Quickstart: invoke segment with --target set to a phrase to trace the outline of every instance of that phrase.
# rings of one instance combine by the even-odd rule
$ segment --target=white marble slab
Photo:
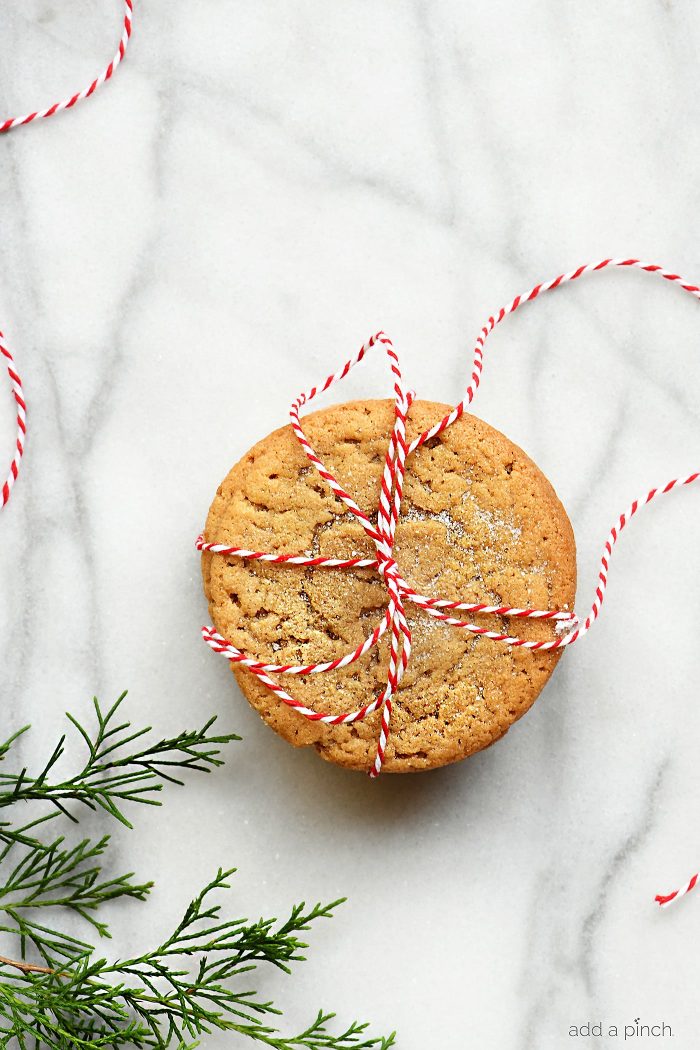
[[[158,879],[153,901],[115,913],[115,951],[154,941],[216,865],[239,865],[231,908],[256,915],[300,898],[351,897],[336,920],[315,931],[310,959],[295,978],[268,986],[299,1022],[323,1005],[400,1032],[400,1048],[535,1050],[622,1044],[568,1037],[571,1024],[667,1021],[675,1038],[635,1042],[684,1050],[697,1046],[700,899],[660,914],[651,898],[689,876],[700,861],[700,816],[697,491],[672,497],[635,525],[616,555],[605,616],[585,643],[568,653],[535,710],[491,751],[440,773],[371,783],[288,748],[254,717],[197,632],[206,615],[193,543],[218,480],[249,443],[283,422],[290,397],[328,372],[380,326],[393,335],[412,383],[423,396],[455,402],[462,392],[472,340],[489,312],[536,281],[606,254],[641,255],[698,279],[699,17],[692,0],[634,3],[317,3],[137,2],[133,50],[113,84],[75,112],[0,140],[0,316],[25,378],[32,425],[23,477],[0,523],[0,634],[4,728],[33,720],[35,754],[52,744],[66,708],[85,713],[93,692],[108,700],[128,685],[133,714],[169,731],[219,711],[222,724],[243,734],[224,771],[168,797],[165,813],[141,813],[136,833],[116,835],[117,858]],[[698,467],[699,305],[658,281],[631,272],[595,277],[522,312],[496,333],[476,411],[526,448],[547,472],[570,511],[579,543],[582,609],[589,599],[599,548],[616,513],[649,485]],[[0,10],[0,101],[8,114],[42,105],[89,80],[119,35],[118,0],[68,5],[52,0],[21,0]],[[339,396],[384,395],[387,380],[370,364],[351,375]],[[12,440],[11,405],[6,390],[0,395],[0,447]]]

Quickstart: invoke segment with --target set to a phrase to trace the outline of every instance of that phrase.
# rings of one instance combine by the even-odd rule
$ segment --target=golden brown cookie
[[[455,600],[540,608],[573,609],[576,581],[575,542],[570,522],[550,483],[523,451],[480,419],[466,415],[409,457],[394,552],[402,576],[420,593]],[[560,653],[517,650],[439,622],[410,604],[407,609],[414,651],[395,700],[384,770],[394,772],[425,770],[456,761],[490,745],[529,709],[555,668]],[[359,645],[381,618],[388,602],[385,587],[373,569],[343,570],[281,566],[204,553],[203,576],[212,619],[217,631],[247,653],[270,663],[302,663],[332,660]],[[261,440],[234,466],[218,489],[206,522],[206,541],[276,553],[306,553],[328,557],[375,556],[371,541],[308,462],[289,425]],[[393,401],[348,402],[305,416],[304,427],[319,456],[375,522],[380,478],[393,419]],[[267,723],[294,746],[313,745],[323,758],[352,769],[368,771],[375,757],[379,714],[351,725],[331,726],[309,721],[284,704],[247,669],[232,665],[242,692]],[[336,713],[357,709],[372,699],[385,685],[388,648],[386,635],[366,656],[342,670],[303,677],[279,676],[288,692],[312,710]],[[409,441],[444,416],[449,406],[417,400],[410,409],[407,429]],[[556,636],[552,622],[517,620],[516,634],[539,640]],[[507,621],[492,616],[474,621],[493,630],[507,630]]]

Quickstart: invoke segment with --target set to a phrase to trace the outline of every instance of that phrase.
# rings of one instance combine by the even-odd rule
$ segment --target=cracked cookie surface
[[[550,483],[522,450],[477,417],[466,415],[408,458],[400,520],[396,529],[395,556],[404,579],[422,594],[463,601],[549,609],[573,609],[576,583],[575,544],[570,522]],[[553,671],[561,653],[515,649],[444,624],[409,604],[406,609],[413,638],[413,654],[395,700],[384,769],[389,772],[420,771],[456,761],[490,745],[530,708]],[[385,588],[374,570],[342,570],[274,565],[204,553],[202,563],[205,591],[215,629],[239,648],[268,663],[308,663],[335,659],[360,644],[381,618],[388,602]],[[305,553],[330,557],[374,556],[373,544],[308,462],[289,425],[261,440],[233,467],[217,491],[206,522],[206,541],[276,553]],[[380,480],[393,418],[393,402],[366,400],[337,405],[305,416],[303,426],[319,456],[374,522]],[[366,772],[375,759],[379,714],[352,725],[330,726],[307,720],[283,703],[247,669],[231,665],[242,692],[265,721],[294,746],[314,746],[324,759]],[[288,693],[311,709],[336,714],[363,706],[383,688],[389,647],[386,636],[367,655],[345,669],[302,677],[279,675]],[[556,637],[552,622],[491,618],[472,618],[480,625],[540,641]],[[417,400],[409,412],[407,431],[409,441],[441,418],[450,406]]]

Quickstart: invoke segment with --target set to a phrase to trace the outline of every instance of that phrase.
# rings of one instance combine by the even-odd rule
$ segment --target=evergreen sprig
[[[355,1022],[339,1033],[328,1028],[335,1015],[321,1011],[305,1030],[289,1038],[270,1023],[281,1011],[240,984],[243,977],[264,963],[290,974],[292,964],[303,960],[306,943],[301,937],[317,919],[330,917],[341,900],[307,909],[304,904],[295,906],[287,919],[224,919],[214,896],[228,888],[233,869],[220,872],[190,903],[174,932],[155,948],[129,958],[112,961],[100,956],[91,943],[64,932],[57,918],[63,909],[84,919],[101,938],[111,936],[98,911],[103,904],[123,897],[144,901],[153,883],[138,881],[132,872],[112,877],[103,875],[102,862],[110,836],[68,843],[62,834],[48,840],[39,836],[44,824],[64,818],[77,823],[81,807],[103,811],[130,829],[124,810],[127,803],[161,804],[157,796],[165,782],[182,783],[177,774],[189,770],[206,772],[222,764],[221,746],[239,738],[212,733],[213,717],[201,728],[165,740],[146,741],[150,728],[135,729],[119,714],[125,693],[106,712],[95,699],[96,726],[91,732],[68,714],[88,751],[80,771],[64,779],[56,769],[66,749],[64,736],[38,774],[0,772],[0,810],[22,802],[49,808],[24,824],[0,821],[0,933],[17,938],[17,956],[0,956],[0,1046],[16,1046],[22,1050],[85,1048],[147,1048],[191,1050],[204,1035],[215,1030],[234,1032],[276,1050],[389,1050],[395,1039],[368,1036],[366,1025]],[[0,763],[10,755],[26,727],[0,745]]]
[[[210,768],[223,765],[218,746],[239,738],[233,735],[216,736],[208,734],[216,719],[212,717],[200,730],[184,732],[175,737],[154,742],[139,751],[133,746],[151,732],[151,726],[132,731],[130,722],[118,722],[116,717],[125,698],[124,692],[107,712],[103,712],[97,698],[93,700],[97,723],[95,731],[90,734],[70,712],[67,717],[86,743],[88,754],[82,769],[66,780],[51,783],[51,774],[64,753],[66,737],[62,736],[39,775],[31,778],[25,768],[18,774],[0,773],[0,809],[17,802],[37,800],[50,803],[65,815],[75,819],[65,806],[68,801],[74,800],[92,809],[101,807],[126,826],[131,827],[121,808],[125,802],[140,802],[152,805],[159,805],[154,795],[161,791],[165,781],[181,785],[182,781],[173,775],[173,769],[209,772]],[[26,726],[0,745],[0,760],[4,759],[12,747],[30,727]]]

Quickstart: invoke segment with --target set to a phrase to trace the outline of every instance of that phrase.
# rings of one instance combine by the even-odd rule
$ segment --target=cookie
[[[402,577],[420,593],[462,601],[547,609],[573,609],[576,583],[575,542],[570,522],[550,483],[522,450],[480,419],[466,415],[409,456],[394,552]],[[413,653],[395,700],[384,771],[419,771],[446,765],[488,747],[530,708],[554,670],[561,652],[515,649],[439,622],[409,603],[407,614],[413,637]],[[278,565],[204,553],[202,562],[205,591],[215,629],[239,648],[268,663],[307,663],[334,659],[360,644],[383,616],[388,594],[376,571],[369,569],[340,570]],[[206,541],[275,553],[304,553],[326,557],[374,557],[374,545],[308,462],[289,425],[261,440],[233,467],[217,491],[206,522]],[[318,454],[371,520],[376,521],[380,477],[395,412],[391,400],[366,400],[337,405],[305,416],[304,427]],[[234,664],[233,670],[243,694],[269,725],[294,746],[313,746],[324,759],[355,770],[369,771],[376,753],[379,713],[350,725],[331,726],[307,720],[277,698],[249,670]],[[368,654],[344,669],[304,677],[280,676],[288,693],[311,709],[335,714],[361,707],[380,692],[385,683],[389,646],[386,635]],[[410,408],[407,427],[409,441],[444,416],[449,406],[418,400]],[[516,634],[538,640],[554,639],[556,628],[550,621],[518,620]],[[494,630],[510,630],[511,622],[500,617],[474,617],[474,622]]]

